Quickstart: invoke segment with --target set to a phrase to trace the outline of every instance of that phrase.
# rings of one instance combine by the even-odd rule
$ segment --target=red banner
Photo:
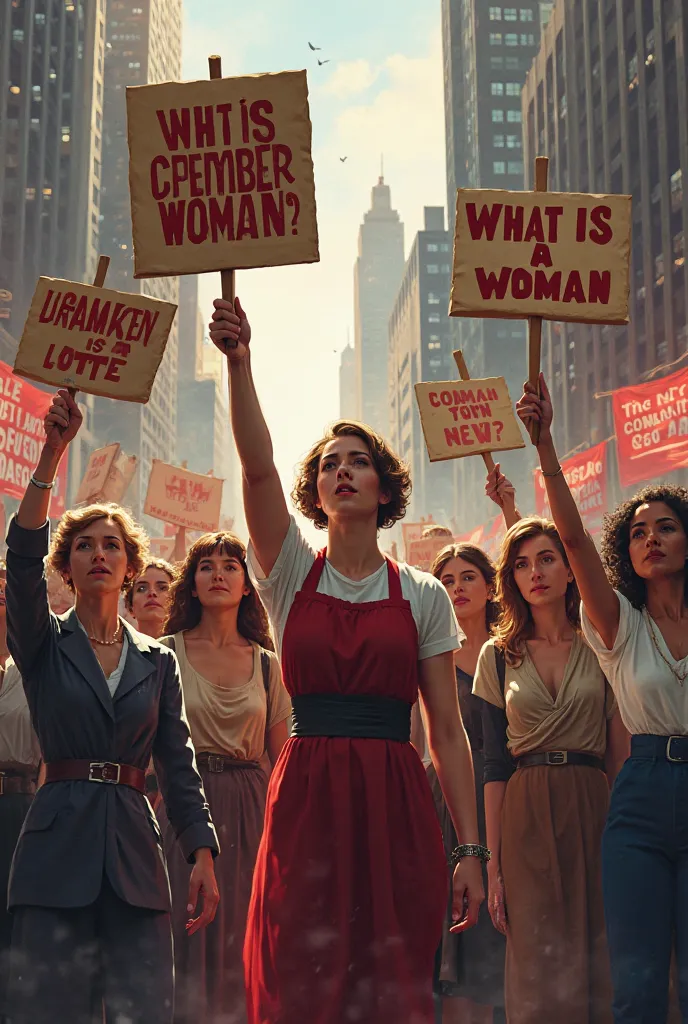
[[[620,482],[624,488],[655,478],[660,478],[677,469],[688,466],[688,369],[684,369],[658,381],[619,389],[613,393],[613,407],[617,444]]]
[[[40,390],[21,378],[14,375],[10,367],[5,362],[0,362],[0,493],[21,500],[38,461],[45,437],[43,421],[52,400],[52,395]],[[49,514],[51,518],[58,518],[66,511],[67,471],[68,459],[66,455],[61,463],[52,493]]]
[[[585,527],[592,535],[602,530],[603,516],[607,509],[607,442],[605,441],[562,462],[564,475],[578,506]],[[535,477],[536,514],[546,518],[551,518],[542,470],[536,469]]]

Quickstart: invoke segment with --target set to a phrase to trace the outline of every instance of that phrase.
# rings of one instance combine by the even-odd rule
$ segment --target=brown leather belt
[[[141,793],[145,793],[145,771],[132,766],[105,761],[71,760],[62,760],[54,762],[46,763],[46,783],[62,781],[86,781],[118,785],[124,785],[134,789]]]
[[[589,754],[565,751],[552,751],[548,752],[528,754],[516,759],[519,768],[544,765],[553,766],[567,765],[592,767],[604,771],[605,767],[603,760]]]
[[[15,794],[34,795],[36,791],[36,787],[35,780],[31,777],[26,775],[0,770],[0,797],[6,795]]]
[[[224,755],[205,752],[201,752],[196,755],[197,764],[211,773],[221,773],[226,770],[230,770],[236,768],[251,768],[255,769],[260,768],[260,762],[252,760],[243,760]]]

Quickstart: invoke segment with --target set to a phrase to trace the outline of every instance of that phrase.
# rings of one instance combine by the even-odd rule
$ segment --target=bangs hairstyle
[[[317,483],[322,453],[329,443],[341,437],[351,436],[360,438],[367,448],[380,480],[380,490],[389,495],[389,503],[378,505],[377,528],[388,528],[404,517],[411,492],[411,481],[408,467],[392,450],[381,436],[365,424],[351,420],[340,420],[332,425],[321,439],[312,447],[299,467],[291,497],[295,507],[319,529],[327,529],[328,521],[325,512],[317,505],[318,497]]]
[[[629,553],[631,524],[637,510],[641,505],[654,502],[660,502],[668,506],[683,526],[684,531],[688,537],[688,488],[671,485],[645,487],[631,499],[623,503],[613,512],[604,517],[604,528],[602,544],[602,553],[611,585],[625,596],[635,608],[641,609],[646,602],[646,582],[634,570]],[[688,571],[684,575],[684,595],[688,601]]]
[[[481,549],[475,545],[467,543],[450,544],[441,550],[436,556],[429,571],[440,581],[444,569],[448,562],[458,557],[473,566],[482,576],[488,588],[494,590],[497,569],[488,555]],[[492,633],[501,615],[501,608],[495,596],[488,598],[485,610],[485,619],[488,632]]]
[[[125,593],[130,589],[133,579],[139,576],[149,556],[148,538],[142,527],[134,520],[129,511],[114,503],[98,503],[67,511],[61,518],[51,539],[51,544],[48,560],[49,567],[60,573],[71,591],[74,592],[73,582],[69,576],[69,567],[72,544],[76,536],[89,528],[95,522],[102,519],[109,519],[119,528],[124,542],[129,569],[133,572],[131,578],[124,581],[122,589]]]
[[[171,597],[170,610],[164,629],[166,636],[196,627],[202,619],[202,606],[200,600],[192,594],[195,587],[195,575],[201,560],[215,554],[236,559],[242,566],[245,583],[251,593],[243,596],[239,607],[237,625],[242,637],[270,651],[275,651],[267,612],[249,576],[246,563],[246,549],[238,537],[230,532],[222,531],[203,535],[191,546],[170,590]]]
[[[163,558],[154,557],[150,557],[147,561],[140,573],[139,572],[132,582],[132,586],[128,590],[125,599],[125,604],[130,613],[133,609],[133,600],[134,588],[141,577],[150,569],[154,569],[165,573],[168,577],[171,583],[175,580],[177,573],[174,567]]]
[[[514,577],[514,567],[523,545],[526,541],[539,536],[545,536],[561,556],[566,566],[570,569],[563,544],[553,522],[536,516],[522,519],[509,529],[504,539],[497,568],[497,599],[501,605],[502,615],[495,634],[498,646],[502,649],[509,664],[516,667],[522,663],[526,652],[526,641],[532,637],[533,621],[530,606],[522,596]],[[565,597],[566,615],[571,626],[576,630],[580,630],[580,596],[575,579],[568,584]]]

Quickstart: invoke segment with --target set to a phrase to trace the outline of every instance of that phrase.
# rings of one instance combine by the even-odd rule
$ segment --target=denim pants
[[[669,977],[672,950],[675,943],[682,1022],[688,1024],[688,738],[682,737],[672,745],[672,755],[687,759],[681,763],[672,763],[666,756],[667,738],[634,735],[631,752],[616,781],[603,840],[603,893],[614,990],[614,1024],[663,1024],[667,1020]]]

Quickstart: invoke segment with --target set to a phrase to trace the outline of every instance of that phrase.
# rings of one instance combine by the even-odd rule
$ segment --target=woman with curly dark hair
[[[540,378],[540,395],[528,384],[517,409],[525,424],[540,424],[538,452],[551,508],[582,594],[582,628],[615,692],[623,721],[631,735],[631,754],[616,780],[603,842],[603,880],[605,909],[614,986],[614,1017],[617,1024],[653,1024],[667,1020],[670,962],[675,947],[682,1017],[688,1021],[688,686],[688,612],[686,563],[688,559],[688,492],[683,488],[664,486],[646,488],[606,518],[603,547],[606,568],[585,529],[558,462],[551,434],[552,403],[544,379]]]
[[[245,548],[238,537],[226,531],[203,535],[191,547],[171,589],[167,634],[161,642],[174,650],[179,661],[186,710],[203,784],[224,854],[218,861],[219,912],[209,929],[185,942],[187,889],[189,869],[161,806],[160,815],[172,892],[172,916],[176,955],[175,1024],[217,1024],[226,1018],[237,1024],[246,1020],[246,1000],[243,973],[242,952],[254,865],[263,827],[268,776],[287,739],[290,704],[275,655],[266,611],[248,575]]]
[[[378,545],[378,531],[403,517],[411,488],[407,468],[377,433],[359,422],[338,422],[312,447],[299,472],[293,498],[302,513],[328,534],[326,548],[316,553],[290,517],[273,457],[271,439],[254,389],[249,354],[250,329],[240,304],[217,299],[210,337],[228,357],[232,426],[243,470],[245,511],[251,539],[249,567],[271,616],[293,709],[293,732],[270,779],[265,830],[258,857],[244,951],[250,1024],[348,1024],[354,1022],[433,1024],[432,971],[447,902],[446,861],[433,801],[421,761],[410,742],[410,715],[420,687],[429,729],[429,745],[460,842],[454,879],[454,915],[459,931],[475,923],[483,894],[473,778],[470,751],[459,713],[451,652],[458,647],[458,628],[446,590],[432,576],[385,558]]]

